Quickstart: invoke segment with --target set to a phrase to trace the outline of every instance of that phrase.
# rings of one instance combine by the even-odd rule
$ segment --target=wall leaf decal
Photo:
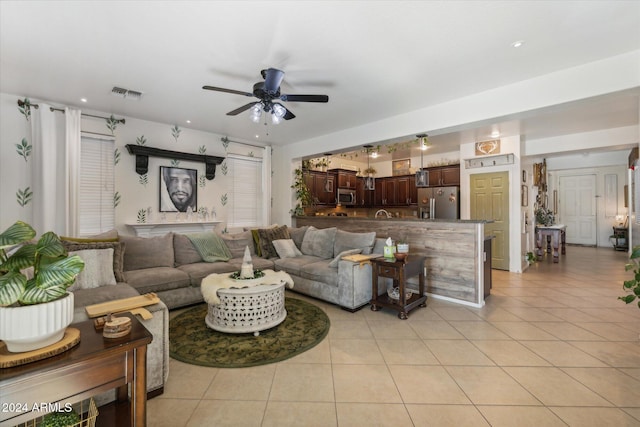
[[[171,129],[172,136],[173,136],[176,142],[177,142],[179,137],[182,130],[176,125],[174,125]]]
[[[24,190],[18,189],[17,194],[16,192],[17,203],[22,207],[26,206],[32,199],[33,194],[29,187],[26,187]]]
[[[32,149],[32,145],[30,145],[26,139],[27,138],[23,138],[20,144],[16,144],[16,150],[18,154],[24,158],[24,159],[26,163],[28,159],[26,159],[30,156]]]

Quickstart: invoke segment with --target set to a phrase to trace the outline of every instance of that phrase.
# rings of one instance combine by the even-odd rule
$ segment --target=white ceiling
[[[640,49],[640,1],[348,1],[253,1],[1,1],[0,6],[0,91],[116,115],[128,116],[226,135],[235,140],[256,141],[267,144],[286,145],[568,68]],[[456,146],[469,135],[481,140],[497,125],[503,135],[520,134],[525,140],[638,124],[638,90],[541,111],[516,114],[487,123],[472,123],[430,133],[443,147]],[[253,84],[261,80],[260,70],[271,66],[285,71],[282,93],[329,95],[329,104],[286,103],[297,117],[277,126],[251,123],[246,112],[234,117],[224,114],[252,100],[238,95],[201,90],[203,84],[251,92]],[[144,93],[139,102],[110,95],[113,85]],[[525,40],[518,50],[510,46],[515,40]]]

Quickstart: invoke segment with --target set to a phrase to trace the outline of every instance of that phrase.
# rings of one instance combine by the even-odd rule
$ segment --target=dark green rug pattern
[[[326,314],[319,308],[307,302],[293,298],[285,298],[287,314],[285,321],[273,328],[263,331],[256,337],[252,333],[236,334],[223,333],[210,329],[206,324],[207,305],[203,304],[193,308],[171,319],[169,327],[170,347],[170,357],[186,363],[211,367],[235,368],[255,366],[277,362],[293,357],[312,348],[322,341],[329,331],[330,321]]]

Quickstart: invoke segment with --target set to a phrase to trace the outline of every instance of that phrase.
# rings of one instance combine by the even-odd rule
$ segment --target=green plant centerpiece
[[[77,255],[69,257],[59,237],[54,232],[46,232],[35,242],[31,241],[36,235],[36,231],[25,222],[18,221],[0,234],[0,339],[4,341],[9,351],[16,352],[29,351],[50,345],[62,339],[65,330],[73,318],[73,294],[67,291],[84,267],[84,261]],[[44,331],[47,336],[42,343],[36,336]],[[38,312],[44,312],[45,318],[37,320]]]
[[[541,207],[536,209],[535,213],[536,223],[545,226],[549,226],[554,224],[555,218],[552,210],[545,207]]]
[[[624,281],[622,288],[630,293],[628,295],[617,297],[628,305],[638,299],[638,306],[640,309],[640,246],[634,246],[632,252],[629,258],[630,262],[625,265],[625,271],[633,270],[634,275],[632,279]]]

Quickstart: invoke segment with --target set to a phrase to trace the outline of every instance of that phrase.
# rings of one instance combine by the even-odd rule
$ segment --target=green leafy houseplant
[[[638,306],[640,309],[640,246],[634,246],[630,258],[631,262],[625,265],[625,271],[633,270],[634,275],[632,279],[624,281],[623,288],[630,293],[628,295],[617,297],[621,300],[628,304],[638,299]]]
[[[304,168],[297,168],[294,172],[294,181],[291,187],[294,191],[297,202],[295,207],[289,212],[293,215],[298,216],[304,215],[304,207],[313,205],[313,197],[310,191],[305,182],[304,177]]]
[[[17,221],[0,235],[0,306],[10,306],[31,305],[49,302],[66,295],[68,289],[74,282],[75,278],[84,268],[84,261],[78,255],[69,257],[59,237],[53,232],[44,233],[36,243],[30,242],[36,235],[36,231],[29,225],[21,221]],[[29,278],[23,271],[33,266],[33,277]],[[7,254],[9,248],[13,249]]]

